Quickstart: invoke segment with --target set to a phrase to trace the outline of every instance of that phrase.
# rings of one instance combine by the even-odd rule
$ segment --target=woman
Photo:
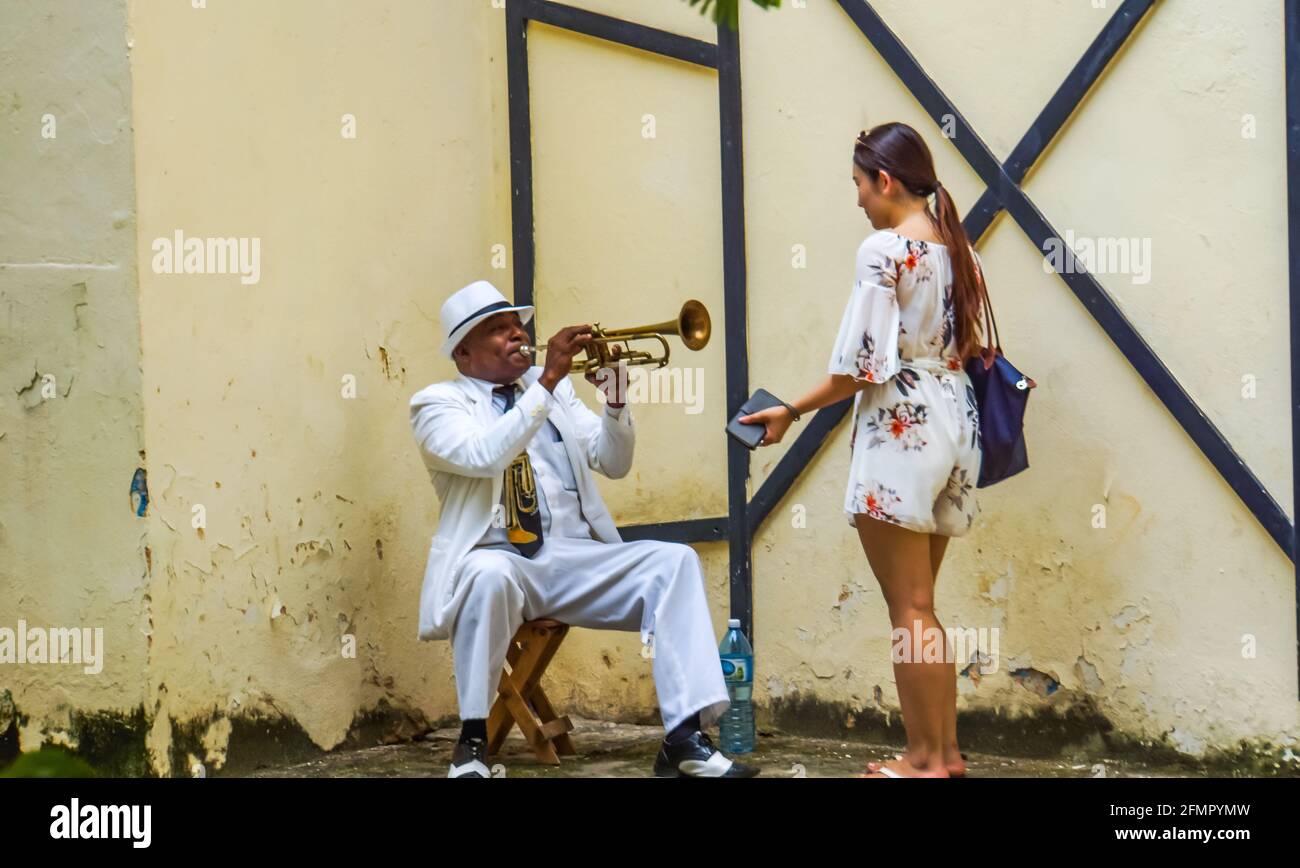
[[[739,420],[766,425],[763,446],[780,442],[792,421],[806,413],[855,395],[849,479],[845,507],[884,595],[894,631],[894,671],[907,739],[907,752],[894,761],[869,764],[870,777],[953,777],[966,773],[956,737],[956,672],[933,607],[934,587],[949,537],[965,535],[979,511],[974,494],[982,457],[977,403],[963,362],[978,353],[984,281],[951,197],[936,177],[931,153],[917,131],[902,123],[888,123],[860,135],[854,147],[853,174],[859,202],[877,231],[863,242],[857,254],[856,280],[830,361],[828,378],[789,407],[770,408]],[[913,648],[938,646],[941,638],[945,661],[914,659]],[[937,216],[926,201],[934,195]]]

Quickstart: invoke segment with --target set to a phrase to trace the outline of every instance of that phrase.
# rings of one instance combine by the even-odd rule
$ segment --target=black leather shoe
[[[471,739],[464,742],[458,742],[453,749],[448,777],[488,778],[492,775],[485,762],[486,743],[480,739]]]
[[[760,769],[755,766],[749,766],[730,760],[715,748],[709,736],[705,733],[697,731],[688,738],[676,744],[663,743],[654,763],[654,774],[658,777],[681,777],[704,778],[712,777],[733,778],[749,778],[759,775]]]

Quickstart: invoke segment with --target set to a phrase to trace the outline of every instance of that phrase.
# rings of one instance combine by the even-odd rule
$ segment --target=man
[[[666,735],[653,767],[657,776],[751,777],[759,771],[727,759],[703,733],[730,705],[715,645],[698,555],[687,545],[654,541],[623,542],[593,481],[592,470],[619,479],[630,470],[635,434],[619,383],[609,390],[603,415],[594,414],[576,395],[569,379],[571,363],[593,336],[589,324],[560,329],[548,342],[544,368],[519,350],[529,339],[522,326],[532,318],[533,307],[511,305],[492,284],[479,280],[456,293],[442,306],[443,352],[454,360],[461,376],[423,389],[410,400],[411,423],[442,506],[438,530],[432,541],[420,599],[419,639],[451,639],[462,731],[452,757],[449,777],[489,777],[485,762],[486,720],[512,636],[523,621],[547,617],[578,627],[640,631],[643,645],[654,637],[653,673]],[[525,450],[532,467],[539,507],[524,526],[539,539],[516,545],[508,541],[502,497],[507,466]]]

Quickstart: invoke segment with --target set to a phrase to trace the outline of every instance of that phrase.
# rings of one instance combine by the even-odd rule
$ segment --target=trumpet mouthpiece
[[[536,347],[526,344],[524,344],[518,347],[516,351],[524,355],[531,356],[536,356]]]

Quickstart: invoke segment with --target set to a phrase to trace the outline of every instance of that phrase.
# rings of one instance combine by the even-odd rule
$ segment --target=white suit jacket
[[[625,405],[616,420],[607,411],[597,415],[578,398],[568,376],[555,385],[554,395],[537,382],[543,368],[534,365],[520,378],[525,388],[510,411],[503,413],[492,404],[491,385],[463,376],[426,387],[410,399],[410,419],[421,454],[441,502],[440,521],[431,542],[420,595],[418,639],[427,640],[447,639],[468,588],[453,582],[460,563],[491,526],[494,505],[500,502],[504,471],[513,458],[523,451],[548,417],[561,434],[577,483],[582,512],[597,539],[614,544],[622,540],[593,480],[593,470],[615,479],[625,476],[631,467],[635,436],[630,405]]]

